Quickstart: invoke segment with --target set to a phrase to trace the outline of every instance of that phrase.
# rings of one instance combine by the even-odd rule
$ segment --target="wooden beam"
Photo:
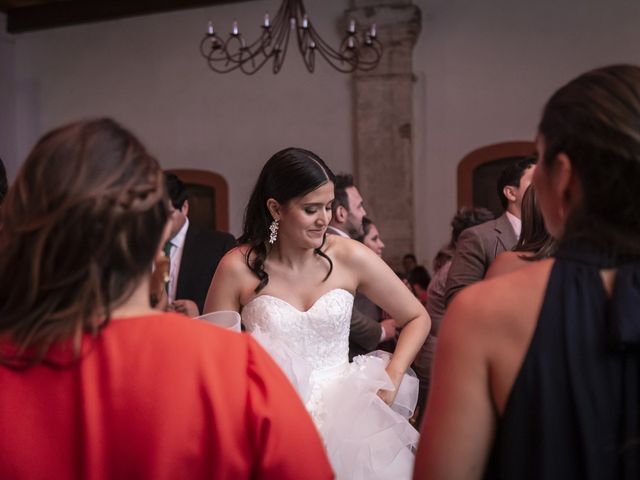
[[[71,0],[66,1],[9,9],[7,13],[7,32],[12,33],[19,33],[37,30],[89,23],[184,9],[218,5],[228,3],[236,3],[248,0],[108,0],[96,0],[92,1],[84,0]]]

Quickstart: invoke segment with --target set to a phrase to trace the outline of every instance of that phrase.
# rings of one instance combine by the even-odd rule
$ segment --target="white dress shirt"
[[[344,238],[352,238],[347,233],[337,228],[332,226],[328,226],[327,228],[327,232]]]
[[[522,226],[522,222],[520,218],[517,217],[511,213],[507,211],[506,214],[509,221],[515,233],[517,238],[519,239],[521,231]]]
[[[171,245],[170,256],[170,264],[168,288],[168,299],[169,303],[175,301],[179,273],[184,249],[184,245],[187,231],[189,227],[189,221],[187,217],[183,226],[174,237],[170,241]]]

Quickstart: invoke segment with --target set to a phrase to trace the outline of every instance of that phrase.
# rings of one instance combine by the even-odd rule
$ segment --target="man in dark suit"
[[[391,319],[380,321],[380,315],[378,307],[362,294],[356,292],[351,320],[349,338],[349,357],[374,351],[381,342],[395,338],[396,334],[396,322]],[[362,222],[366,212],[363,205],[363,200],[357,188],[351,175],[340,174],[336,176],[334,187],[334,201],[332,207],[332,218],[326,233],[348,238],[364,235]]]
[[[193,311],[188,301],[194,302],[198,309],[198,314],[202,312],[207,293],[218,263],[227,251],[235,246],[235,238],[230,234],[202,228],[189,223],[188,215],[189,207],[187,191],[184,185],[177,176],[171,173],[165,172],[165,176],[167,188],[171,202],[171,228],[170,239],[165,246],[165,251],[170,259],[168,291],[168,299],[170,307],[182,313],[193,315]]]
[[[447,304],[463,288],[484,278],[488,267],[498,254],[511,249],[516,245],[521,230],[521,204],[524,193],[530,184],[535,166],[535,157],[524,157],[515,161],[502,171],[497,183],[497,191],[505,211],[502,215],[494,220],[466,229],[459,237],[447,280],[445,298]]]

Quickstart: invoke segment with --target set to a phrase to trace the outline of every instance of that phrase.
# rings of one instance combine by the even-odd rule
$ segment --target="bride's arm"
[[[358,289],[376,304],[390,314],[402,328],[395,351],[387,370],[396,387],[400,384],[403,375],[414,359],[427,336],[431,325],[431,320],[424,307],[385,262],[363,245],[356,242],[348,242],[348,261],[351,265],[351,270],[357,275]],[[385,397],[386,401],[392,400]]]
[[[241,308],[240,296],[241,290],[243,271],[247,269],[243,263],[244,257],[239,248],[235,248],[228,252],[221,260],[212,279],[204,305],[203,314],[218,311],[235,311],[240,312]]]

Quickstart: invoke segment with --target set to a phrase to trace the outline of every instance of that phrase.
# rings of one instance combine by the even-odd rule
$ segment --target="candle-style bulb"
[[[353,49],[355,46],[354,38],[351,36],[348,38],[347,45],[349,49]]]
[[[295,17],[291,17],[290,20],[290,26],[292,30],[296,28],[296,19]]]
[[[232,35],[236,36],[239,35],[239,31],[238,22],[235,20],[234,19],[232,26]]]
[[[270,17],[269,13],[265,13],[264,17],[263,26],[265,28],[269,28],[270,26]]]
[[[306,13],[303,17],[302,26],[303,29],[307,29],[309,25],[308,15],[307,17]]]
[[[314,49],[316,48],[316,44],[312,39],[309,44],[309,48],[313,50]]]
[[[373,23],[370,30],[370,35],[371,39],[375,39],[377,36],[377,27],[375,23]]]
[[[352,34],[355,33],[356,29],[356,23],[354,19],[351,19],[349,23],[348,32]]]
[[[207,33],[208,35],[212,35],[214,34],[214,30],[213,25],[211,21],[209,21],[208,24]]]

